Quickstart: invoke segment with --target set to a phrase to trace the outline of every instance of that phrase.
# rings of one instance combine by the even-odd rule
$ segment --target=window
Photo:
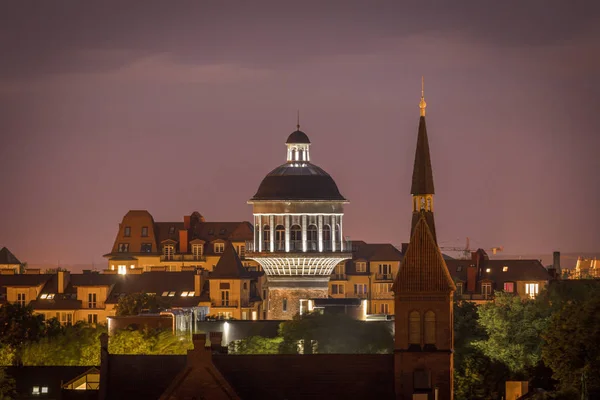
[[[141,252],[144,253],[148,253],[152,252],[152,243],[142,243],[141,246]]]
[[[491,295],[491,283],[489,282],[484,282],[481,287],[482,293],[482,295],[486,297],[486,298]]]
[[[243,290],[247,290],[247,282],[244,282],[243,285]]]
[[[462,265],[461,267],[460,265],[456,267],[456,271],[459,272],[463,271],[462,270]]]
[[[526,293],[529,297],[533,299],[534,298],[537,296],[539,288],[539,284],[537,283],[526,283],[525,285]]]
[[[40,297],[40,299],[47,299],[47,296],[49,295],[45,294],[41,294]]]
[[[491,271],[490,267],[489,269],[488,267],[486,270],[486,273],[490,273]]]
[[[412,311],[409,315],[409,344],[415,344],[420,345],[421,341],[421,322],[420,313],[417,311]]]
[[[503,272],[507,272],[508,270],[508,266],[503,266]]]
[[[55,294],[52,293],[47,295],[47,299],[51,300],[54,299]]]
[[[355,294],[360,296],[368,294],[367,293],[367,284],[354,284],[354,292]]]
[[[301,251],[302,249],[302,236],[301,227],[298,225],[293,225],[290,230],[290,250],[293,251]]]
[[[265,225],[263,229],[263,251],[270,251],[270,236],[271,238],[270,231],[270,227],[269,225]]]
[[[48,392],[48,387],[44,386],[42,386],[41,389],[41,393],[43,394],[47,394]]]
[[[331,236],[331,227],[328,225],[324,225],[322,229],[323,241],[323,245],[324,251],[331,251],[332,249]]]
[[[456,294],[457,296],[461,296],[463,293],[463,283],[461,282],[457,282],[456,285]]]
[[[23,307],[25,307],[26,303],[26,293],[17,293],[17,304]]]
[[[336,284],[332,285],[332,294],[344,294],[344,285],[342,284]]]
[[[379,278],[382,279],[392,279],[391,269],[391,265],[389,264],[379,264],[378,268],[379,270]]]
[[[173,259],[174,251],[174,246],[170,244],[163,246],[163,255],[165,260],[171,260]]]
[[[141,235],[143,237],[148,237],[148,228],[149,227],[145,226],[143,228],[142,226]]]
[[[278,251],[284,251],[285,249],[285,230],[283,226],[281,225],[277,225],[275,235],[276,233],[275,250]]]
[[[199,260],[202,258],[203,254],[203,245],[201,244],[195,244],[193,245],[192,246],[192,252],[194,260]]]
[[[96,314],[88,314],[88,323],[91,324],[97,324],[98,322],[98,315]]]
[[[237,247],[237,252],[240,258],[244,258],[245,256],[245,245],[240,245],[238,246]]]
[[[425,313],[424,334],[424,340],[425,344],[430,344],[435,345],[436,341],[436,334],[435,330],[436,326],[436,317],[434,311],[428,311]]]
[[[310,225],[307,230],[307,250],[310,251],[318,251],[318,230],[316,226],[314,225]]]
[[[383,303],[381,304],[380,305],[380,313],[383,314],[389,314],[389,305],[387,303]]]
[[[72,323],[72,313],[62,312],[60,314],[60,320],[61,324],[66,325],[71,325]]]
[[[123,274],[124,276],[127,272],[127,266],[125,265],[118,265],[118,274]]]
[[[392,284],[385,283],[383,284],[375,284],[374,287],[374,291],[378,293],[387,293],[391,292],[391,290]]]
[[[356,262],[356,272],[366,272],[366,262]]]
[[[283,312],[287,312],[287,298],[283,298],[282,303],[282,310]]]
[[[176,293],[175,291],[171,291],[168,293],[168,297],[174,297]]]
[[[131,227],[127,226],[124,229],[124,237],[130,237],[131,235]]]
[[[169,234],[174,234],[175,232],[175,226],[170,226],[169,229]]]
[[[214,252],[217,253],[223,253],[224,251],[224,243],[215,243],[214,246]]]
[[[221,306],[229,306],[230,293],[229,290],[221,290]]]
[[[95,293],[88,293],[88,308],[96,308],[97,304],[97,294]]]
[[[182,292],[180,296],[183,297],[190,297],[194,296],[195,292],[191,291],[186,291]]]
[[[168,291],[164,291],[162,294],[163,297],[167,297],[169,293]]]
[[[129,252],[129,243],[119,243],[118,248],[118,252]]]
[[[33,386],[32,393],[34,395],[39,395],[40,393],[40,387],[38,386]]]
[[[504,291],[508,293],[513,293],[514,291],[514,282],[505,282],[504,285]]]

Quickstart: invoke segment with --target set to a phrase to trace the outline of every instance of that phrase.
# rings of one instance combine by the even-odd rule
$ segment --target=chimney
[[[196,297],[198,297],[201,295],[202,289],[204,285],[204,277],[201,270],[197,270],[195,275],[194,276],[194,292]]]
[[[179,230],[179,252],[184,254],[188,252],[188,233],[187,229],[183,230]]]
[[[214,352],[223,352],[222,346],[223,332],[210,332],[209,334],[211,345],[211,350]],[[227,323],[229,322],[224,322]]]
[[[186,230],[190,229],[191,225],[191,216],[184,216],[184,229]]]
[[[467,291],[470,292],[475,292],[476,288],[477,274],[477,269],[479,269],[475,266],[468,266],[467,269]]]
[[[68,285],[70,279],[70,275],[68,271],[60,271],[60,269],[57,273],[58,286],[57,289],[58,293],[62,294],[65,290]]]
[[[560,275],[561,273],[560,258],[560,253],[559,251],[555,251],[554,253],[553,251],[553,264],[552,266],[555,270],[557,275]]]

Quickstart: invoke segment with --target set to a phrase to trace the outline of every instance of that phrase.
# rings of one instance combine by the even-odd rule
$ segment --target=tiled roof
[[[0,251],[0,264],[19,264],[20,266],[21,262],[5,247],[3,247]]]
[[[525,260],[509,259],[495,260],[483,259],[480,264],[477,279],[480,280],[488,279],[496,283],[496,288],[502,288],[505,282],[530,281],[548,281],[551,277],[547,270],[539,260]],[[467,278],[467,267],[476,264],[471,260],[445,260],[451,275],[454,279],[466,282]]]
[[[250,279],[252,276],[242,264],[242,263],[230,241],[225,245],[225,249],[216,266],[210,274],[210,279],[221,279],[225,278],[242,279],[240,278]]]
[[[52,274],[26,274],[4,275],[0,275],[0,286],[4,287],[9,286],[36,286],[44,284],[50,280],[54,275]]]
[[[397,275],[394,285],[394,293],[429,292],[447,292],[455,290],[455,286],[441,253],[433,237],[423,214],[422,214],[415,228]]]
[[[402,253],[395,247],[391,244],[387,243],[367,243],[363,241],[352,241],[353,255],[353,259],[363,259],[367,261],[402,261]]]

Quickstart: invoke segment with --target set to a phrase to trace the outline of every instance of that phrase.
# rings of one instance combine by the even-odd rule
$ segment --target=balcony
[[[381,300],[385,300],[392,299],[395,297],[394,296],[393,292],[373,292],[372,295],[372,299]]]
[[[349,293],[348,292],[347,297],[354,298],[367,299],[368,297],[368,293]]]
[[[335,251],[333,251],[333,245],[331,241],[323,242],[323,250],[319,252],[319,245],[317,241],[306,241],[306,250],[305,252],[303,242],[290,240],[289,245],[289,253],[351,253],[352,251],[351,240],[344,240],[343,243],[344,250],[340,250],[340,243],[336,242],[335,247]],[[270,243],[266,243],[266,247],[264,242],[262,251],[255,249],[253,241],[246,241],[246,254],[250,256],[253,253],[270,253]],[[274,244],[274,252],[286,252],[285,242],[276,242]]]
[[[194,262],[192,261],[202,262],[206,261],[206,257],[204,255],[196,256],[198,255],[188,254],[182,254],[164,255],[164,254],[160,256],[160,261],[163,262]]]
[[[377,273],[376,275],[375,273],[375,280],[380,281],[391,281],[393,280],[393,276],[391,273],[385,274],[381,273]]]
[[[348,278],[346,274],[332,274],[330,280],[332,281],[347,280]]]
[[[233,300],[225,301],[221,301],[211,302],[211,307],[218,308],[234,308],[245,307],[249,307],[249,302],[247,301],[243,301]]]

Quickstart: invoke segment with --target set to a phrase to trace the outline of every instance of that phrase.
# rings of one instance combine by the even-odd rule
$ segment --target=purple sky
[[[166,2],[3,2],[0,7],[0,246],[8,246],[21,260],[33,263],[105,263],[100,256],[110,250],[120,221],[129,209],[148,209],[158,221],[179,220],[196,209],[210,221],[251,220],[251,208],[247,203],[266,173],[285,161],[285,139],[295,128],[296,110],[300,108],[302,128],[312,140],[311,159],[331,174],[350,203],[346,208],[345,233],[355,239],[398,244],[408,240],[411,210],[409,190],[417,131],[421,75],[425,75],[428,126],[436,189],[436,219],[440,244],[461,247],[467,235],[475,247],[503,246],[509,254],[560,251],[596,251],[600,242],[600,112],[600,8],[596,1],[483,1],[345,2]]]

